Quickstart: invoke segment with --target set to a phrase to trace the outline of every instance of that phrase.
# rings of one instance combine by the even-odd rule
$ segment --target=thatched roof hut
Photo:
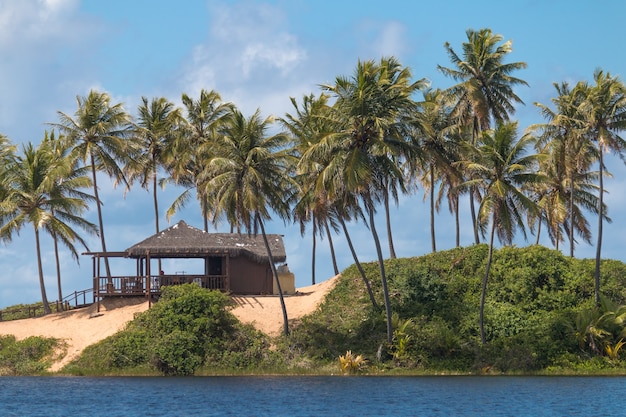
[[[176,224],[120,252],[89,252],[84,254],[93,256],[94,295],[97,297],[143,293],[160,293],[160,286],[194,282],[206,288],[222,290],[238,294],[272,294],[276,292],[269,258],[262,235],[254,235],[230,233],[208,233],[180,221]],[[202,259],[204,263],[204,272],[188,274],[184,273],[168,274],[158,270],[154,274],[151,267],[151,260],[163,258],[182,259]],[[136,260],[136,272],[134,276],[128,275],[111,277],[103,275],[99,261],[104,258],[131,258]],[[267,236],[274,263],[286,262],[286,252],[281,235],[271,234]]]

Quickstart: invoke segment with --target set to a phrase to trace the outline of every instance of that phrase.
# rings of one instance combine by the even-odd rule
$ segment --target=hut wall
[[[259,264],[243,256],[240,256],[235,258],[231,258],[229,263],[230,287],[231,292],[235,294],[272,294],[273,287],[271,270],[268,264]]]

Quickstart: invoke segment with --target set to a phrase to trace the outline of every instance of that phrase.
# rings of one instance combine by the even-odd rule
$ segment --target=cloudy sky
[[[201,89],[217,90],[225,101],[233,101],[247,116],[259,108],[263,114],[281,116],[292,110],[289,98],[320,92],[318,85],[352,73],[358,61],[394,55],[419,78],[428,78],[434,87],[448,88],[453,82],[437,73],[437,65],[451,66],[443,46],[447,41],[459,52],[467,29],[489,28],[514,42],[510,61],[526,61],[528,68],[515,74],[530,84],[516,91],[526,104],[515,115],[522,128],[542,121],[533,102],[549,103],[554,94],[553,82],[589,80],[597,67],[623,78],[626,73],[623,30],[626,2],[602,0],[597,2],[570,0],[501,2],[488,0],[432,2],[406,0],[389,3],[367,0],[270,0],[266,1],[210,0],[19,0],[0,0],[0,132],[16,143],[39,143],[50,122],[57,122],[57,111],[74,114],[77,96],[86,96],[91,88],[108,93],[134,115],[141,97],[165,97],[179,104],[182,92],[195,97]],[[150,195],[136,187],[126,194],[103,180],[101,186],[108,250],[122,250],[155,233]],[[0,308],[19,303],[28,303],[40,300],[32,229],[26,228],[10,243],[0,245]],[[421,255],[430,251],[426,205],[421,194],[403,198],[393,212],[394,243],[399,256]],[[604,183],[609,193],[606,200],[613,223],[604,230],[603,256],[625,260],[626,226],[626,168],[614,155],[608,164],[614,176]],[[311,284],[311,234],[301,237],[298,225],[271,222],[268,232],[284,234],[289,266],[296,275],[297,287]],[[66,252],[63,257],[63,294],[91,287],[91,260],[85,256],[78,266]],[[362,261],[375,260],[375,251],[368,230],[354,223],[350,228]],[[453,218],[445,211],[437,219],[438,249],[454,246]],[[50,241],[45,240],[44,265],[49,299],[56,299],[55,270]],[[333,276],[326,240],[318,245],[317,282]],[[194,201],[169,223],[185,220],[190,226],[203,227]],[[344,241],[338,235],[335,240],[341,270],[353,263]],[[159,195],[161,207],[167,207],[181,191],[169,187]],[[166,262],[164,267],[173,272],[191,272],[192,266]],[[472,244],[470,225],[465,216],[462,245]],[[593,246],[579,246],[576,256],[593,257]],[[90,238],[90,249],[99,250],[98,239]],[[118,266],[121,275],[133,262]],[[382,218],[377,228],[384,237]],[[95,222],[95,209],[87,217]],[[595,230],[596,218],[589,218]]]

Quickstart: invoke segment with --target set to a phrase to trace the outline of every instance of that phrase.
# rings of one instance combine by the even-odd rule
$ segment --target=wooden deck
[[[226,275],[178,275],[171,275],[133,276],[114,276],[110,278],[104,277],[98,277],[94,278],[94,297],[119,296],[160,295],[162,286],[178,285],[190,283],[196,284],[203,288],[225,291],[229,288],[228,283],[228,279]]]

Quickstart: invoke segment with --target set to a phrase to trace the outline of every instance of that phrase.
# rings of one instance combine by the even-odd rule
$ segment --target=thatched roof
[[[212,255],[222,255],[227,254],[232,257],[245,256],[257,262],[268,262],[268,257],[262,235],[254,235],[230,233],[208,233],[188,225],[183,220],[176,224],[136,244],[125,251],[128,257],[137,258],[149,255],[155,258],[199,258]],[[284,262],[286,258],[286,253],[281,235],[271,234],[267,236],[273,256],[275,262]]]

